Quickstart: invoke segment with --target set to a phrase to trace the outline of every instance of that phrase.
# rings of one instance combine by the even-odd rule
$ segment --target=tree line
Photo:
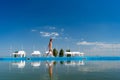
[[[63,57],[64,57],[64,50],[62,49],[60,49],[59,53],[58,51],[55,47],[53,50],[53,56],[58,57],[56,56]],[[67,49],[66,52],[70,52],[70,49]],[[70,56],[68,55],[67,55],[68,57]]]

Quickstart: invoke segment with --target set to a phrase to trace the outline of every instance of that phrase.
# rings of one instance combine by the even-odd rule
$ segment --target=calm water
[[[75,61],[56,61],[58,62],[52,61],[42,61],[30,62],[21,61],[17,62],[13,61],[13,62],[4,61],[0,61],[0,80],[110,80],[119,80],[120,78],[120,61]]]

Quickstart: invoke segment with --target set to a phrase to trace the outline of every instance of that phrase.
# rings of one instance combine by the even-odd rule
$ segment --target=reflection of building
[[[25,57],[26,56],[26,52],[24,51],[14,51],[16,52],[12,53],[12,56],[17,57]]]
[[[31,66],[36,67],[38,67],[42,64],[39,62],[31,62]]]
[[[30,55],[35,56],[37,57],[38,55],[38,57],[42,55],[41,54],[40,51],[35,51]]]
[[[74,56],[84,56],[84,53],[78,52],[65,52],[65,56],[69,56],[68,55],[73,57]]]
[[[25,66],[25,61],[21,61],[19,62],[13,62],[12,64],[13,66],[17,66],[19,68],[24,68]]]
[[[69,61],[65,62],[65,65],[68,66],[72,66],[81,65],[85,65],[84,61]]]

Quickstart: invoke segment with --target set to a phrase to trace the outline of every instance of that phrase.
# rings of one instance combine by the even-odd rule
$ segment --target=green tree
[[[16,58],[17,56],[15,53],[14,57]]]
[[[55,47],[53,50],[53,56],[57,57],[58,53],[57,49]]]
[[[64,55],[64,50],[62,48],[59,53],[59,57],[63,57]]]
[[[67,54],[67,57],[71,57],[71,54]]]
[[[71,52],[71,50],[69,49],[67,49],[66,52]]]
[[[67,49],[66,52],[71,52],[71,50],[69,49]],[[71,54],[67,54],[67,57],[71,57]]]

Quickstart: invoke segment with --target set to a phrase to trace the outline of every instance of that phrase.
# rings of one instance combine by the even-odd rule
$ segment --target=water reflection
[[[61,61],[59,62],[61,65],[70,66],[76,66],[79,65],[77,66],[84,65],[85,65],[84,61]],[[26,62],[24,61],[13,61],[15,62],[11,62],[12,66],[17,66],[17,68],[24,68],[26,64]],[[50,68],[54,66],[52,65],[56,65],[58,63],[55,61],[45,61],[46,63],[44,64]],[[41,62],[39,61],[34,61],[30,62],[31,66],[34,67],[40,67],[41,66]]]
[[[54,65],[55,62],[54,61],[48,62],[50,61],[46,61],[46,63],[48,67],[48,71],[50,79],[51,80],[53,79],[53,67],[55,64]]]
[[[37,68],[38,66],[39,68],[41,64],[39,60],[38,62],[31,62],[31,66]]]
[[[119,72],[120,74],[120,61],[115,61],[117,62],[113,61],[114,62],[110,61],[86,61],[80,60],[82,61],[25,61],[27,62],[23,61],[16,61],[18,62],[14,61],[10,62],[10,65],[11,63],[13,67],[9,69],[11,70],[10,73],[16,75],[14,74],[18,73],[21,76],[26,75],[24,76],[29,76],[25,79],[34,80],[65,80],[67,79],[72,80],[76,78],[84,80],[89,80],[101,78],[100,80],[104,80],[106,79],[102,78],[104,75],[102,74],[107,74],[109,79],[110,78],[111,78],[111,74],[108,73],[113,73],[112,75],[113,75],[119,78],[119,79],[115,79],[118,80],[120,79],[118,74]],[[19,69],[17,68],[24,68],[23,70]],[[93,75],[98,76],[97,78],[93,77],[95,76]],[[20,80],[18,75],[17,79],[18,78],[17,80]],[[14,80],[12,78],[12,76],[10,80]],[[8,70],[5,68],[5,69],[3,68],[4,70]],[[9,73],[7,74],[8,76],[9,74]],[[36,68],[38,69],[33,69]],[[7,64],[6,62],[5,64]],[[5,71],[7,72],[9,71]],[[20,72],[21,70],[21,74]],[[112,78],[111,80],[113,80]],[[88,77],[85,77],[86,76]]]
[[[58,62],[54,61],[32,61],[28,62],[22,61],[16,61],[18,62],[15,61],[13,62],[11,62],[11,63],[14,68],[19,68],[17,69],[21,68],[25,68],[24,70],[25,70],[30,67],[32,68],[36,68],[41,70],[42,69],[43,71],[44,67],[47,71],[46,75],[49,75],[46,77],[50,79],[48,80],[52,80],[56,78],[57,78],[56,75],[55,69],[58,70],[58,66],[59,68],[62,64],[65,68],[65,66],[73,66],[80,65],[78,66],[83,65],[84,65],[84,61],[58,61],[60,62],[56,61]],[[26,66],[26,68],[24,67]]]
[[[26,63],[24,62],[26,61],[18,61],[20,62],[16,61],[18,62],[12,62],[13,67],[14,66],[17,66],[17,68],[24,68]]]
[[[63,64],[66,66],[72,66],[81,65],[85,65],[84,61],[68,61]]]

